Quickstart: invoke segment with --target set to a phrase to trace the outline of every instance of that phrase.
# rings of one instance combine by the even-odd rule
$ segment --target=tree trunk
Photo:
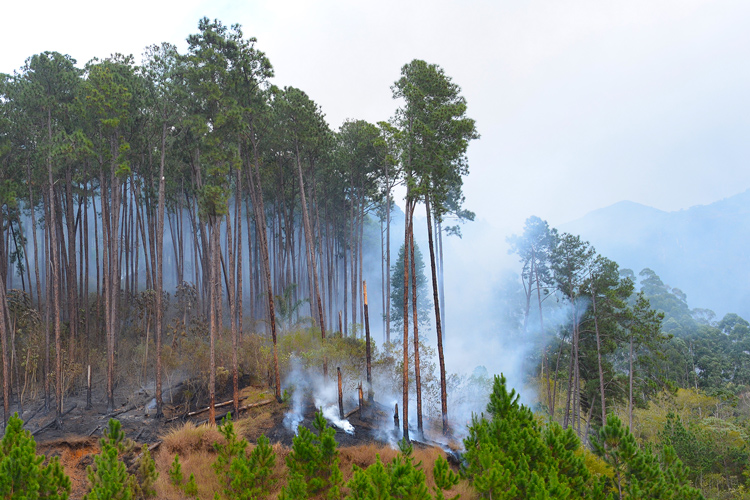
[[[296,158],[299,180],[301,204],[307,251],[309,256],[309,260],[313,277],[313,283],[314,289],[311,294],[316,302],[318,317],[321,330],[321,338],[324,346],[326,339],[326,333],[325,320],[320,292],[313,237],[309,217],[305,192],[302,169],[299,152],[298,145]],[[327,360],[324,355],[323,370],[323,374],[324,380],[327,379],[328,373]]]
[[[266,236],[262,191],[257,144],[253,144],[253,148],[255,180],[249,165],[247,172],[250,182],[250,188],[253,207],[255,213],[258,229],[257,233],[261,239],[259,243],[263,263],[263,267],[267,288],[267,292],[269,311],[269,321],[271,328],[273,347],[275,392],[277,401],[281,402],[280,378],[278,361],[277,333],[276,328],[274,304],[268,247]]]
[[[368,388],[368,401],[372,403],[374,398],[372,384],[371,359],[371,340],[369,322],[368,299],[366,281],[363,281],[363,294],[364,314],[366,339],[366,377]]]
[[[166,147],[167,126],[165,121],[162,126],[161,149],[159,176],[158,204],[157,211],[156,247],[155,257],[152,253],[152,263],[156,259],[156,326],[155,330],[156,342],[156,418],[163,418],[162,379],[162,344],[163,310],[162,302],[163,290],[163,249],[165,202],[165,178],[164,174]]]
[[[408,251],[410,239],[410,227],[411,219],[410,215],[411,207],[410,209],[411,202],[407,201],[406,205],[405,216],[404,264],[403,321],[403,372],[402,376],[403,384],[402,388],[403,392],[402,410],[403,414],[403,439],[409,442],[408,413],[408,405],[409,401],[408,392],[408,353],[409,321],[408,317],[409,311],[409,253]]]
[[[423,438],[422,400],[421,385],[421,379],[419,355],[418,309],[417,292],[417,281],[415,259],[415,248],[413,234],[413,223],[410,227],[410,233],[409,237],[410,241],[409,247],[411,271],[412,290],[412,305],[414,348],[415,391],[416,393],[417,417],[417,427],[419,439]],[[413,222],[413,212],[410,218]]]
[[[427,219],[428,235],[428,242],[430,254],[430,260],[431,268],[436,325],[437,343],[440,373],[441,407],[442,428],[444,436],[448,434],[447,401],[447,388],[444,356],[441,313],[437,277],[435,255],[433,241],[431,218],[431,209],[428,195],[425,199]]]
[[[594,319],[596,339],[597,349],[597,353],[598,371],[600,387],[601,406],[602,418],[602,426],[606,425],[606,412],[605,391],[601,355],[601,347],[600,334],[598,326],[598,322],[596,304],[596,290],[592,290],[592,299]]]

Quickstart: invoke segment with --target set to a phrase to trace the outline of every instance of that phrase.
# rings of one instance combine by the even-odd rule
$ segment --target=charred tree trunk
[[[368,298],[366,281],[363,281],[363,294],[364,316],[366,339],[366,377],[368,388],[368,401],[373,402],[374,397],[373,393],[372,382],[371,359],[371,341],[369,321]]]

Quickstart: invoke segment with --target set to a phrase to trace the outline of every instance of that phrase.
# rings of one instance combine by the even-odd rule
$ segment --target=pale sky
[[[333,129],[347,119],[388,120],[395,108],[390,89],[403,65],[416,57],[440,65],[462,90],[482,138],[471,145],[469,152],[471,174],[464,184],[468,207],[500,234],[519,230],[527,217],[535,213],[555,226],[621,200],[632,200],[664,210],[676,210],[714,201],[750,189],[750,2],[694,0],[563,1],[401,0],[360,1],[274,1],[134,0],[123,4],[80,0],[64,1],[8,1],[0,37],[0,72],[13,72],[31,55],[48,49],[70,54],[81,66],[92,57],[105,57],[114,52],[133,53],[138,61],[145,45],[169,41],[184,51],[186,36],[197,31],[198,18],[204,16],[242,25],[246,36],[255,36],[276,70],[275,84],[300,87],[321,105]]]

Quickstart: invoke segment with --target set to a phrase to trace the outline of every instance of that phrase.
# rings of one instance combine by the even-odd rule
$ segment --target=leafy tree
[[[36,444],[29,431],[23,430],[23,422],[15,413],[9,420],[3,437],[0,441],[0,498],[11,500],[32,500],[36,499],[67,500],[71,489],[70,480],[64,473],[58,457],[54,457],[44,466],[45,456],[36,454]]]

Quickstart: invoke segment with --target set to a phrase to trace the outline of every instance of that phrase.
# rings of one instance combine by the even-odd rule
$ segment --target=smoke
[[[350,434],[354,434],[354,427],[348,420],[339,418],[338,410],[337,388],[329,381],[325,381],[319,372],[303,366],[302,360],[296,356],[292,355],[290,361],[291,368],[282,385],[285,391],[291,392],[290,409],[284,417],[284,425],[297,435],[299,426],[305,421],[306,402],[314,402],[315,408],[321,410],[326,420],[336,427]]]

